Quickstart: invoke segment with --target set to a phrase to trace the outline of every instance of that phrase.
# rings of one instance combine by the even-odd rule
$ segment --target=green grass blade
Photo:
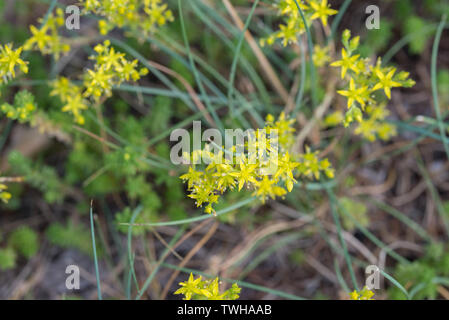
[[[132,249],[132,230],[135,221],[142,210],[142,206],[140,206],[135,209],[128,225],[127,241],[128,257],[128,261],[132,277],[134,281],[137,291],[139,291],[140,290],[138,284],[137,277],[134,268],[134,255]]]
[[[431,68],[431,78],[432,88],[433,102],[435,111],[439,126],[440,133],[444,146],[445,152],[449,160],[449,146],[446,140],[446,136],[440,109],[438,93],[437,82],[437,64],[438,50],[441,37],[444,27],[446,23],[446,15],[444,15],[438,28],[435,38],[432,51]]]
[[[220,131],[224,132],[224,128],[222,123],[220,119],[217,115],[215,111],[212,107],[208,97],[206,94],[204,87],[198,73],[190,48],[190,46],[185,26],[182,8],[182,1],[178,0],[178,6],[180,22],[182,34],[185,46],[187,50],[187,54],[192,68],[195,79],[202,95],[207,97],[205,101],[206,106],[214,121]]]
[[[93,209],[93,205],[91,201],[90,212],[90,223],[92,242],[93,253],[95,268],[96,280],[97,284],[97,288],[98,300],[102,300],[101,286],[99,273],[98,260],[96,248],[95,233],[94,228]]]
[[[145,292],[153,280],[157,273],[161,267],[161,265],[170,252],[170,249],[182,235],[185,229],[186,228],[180,228],[168,244],[168,246],[164,251],[160,259],[157,263],[156,267],[147,278],[144,283],[142,287],[138,293],[135,298],[135,300],[139,300]]]
[[[164,222],[150,223],[140,224],[138,225],[155,227],[162,226],[167,226],[187,224],[204,220],[216,217],[242,207],[251,202],[256,198],[252,197],[247,199],[240,201],[224,209],[216,211],[216,216],[210,214],[206,214],[199,216],[191,218],[171,221]],[[122,223],[122,225],[131,225],[126,223]]]
[[[407,290],[396,280],[391,276],[388,274],[383,270],[379,269],[380,273],[395,286],[402,292],[403,292],[407,299],[410,299],[410,296]]]
[[[406,225],[411,229],[415,231],[419,236],[428,241],[433,241],[431,237],[427,232],[427,231],[414,221],[409,218],[404,214],[398,210],[383,202],[372,199],[372,200],[369,201],[372,203],[382,210],[388,213]]]
[[[313,107],[314,109],[317,105],[316,75],[315,66],[313,60],[313,45],[312,36],[304,14],[297,1],[298,0],[294,0],[295,3],[305,26],[308,44],[309,58],[310,71],[311,77],[311,83],[312,101]]]
[[[336,226],[339,239],[342,247],[344,251],[344,255],[350,274],[353,285],[356,290],[360,290],[359,289],[355,275],[352,265],[351,258],[348,251],[347,246],[342,234],[342,229],[341,225],[340,220],[336,206],[338,206],[338,204],[332,189],[328,188],[326,190],[329,197],[331,210],[334,222]]]
[[[331,33],[327,39],[326,38],[326,43],[335,38],[336,33],[339,25],[342,19],[344,14],[349,6],[351,4],[352,0],[345,0],[345,1],[341,6],[338,11],[339,11],[332,24],[331,29]]]
[[[244,27],[239,38],[237,46],[235,51],[233,60],[231,66],[230,76],[229,80],[228,95],[227,93],[228,98],[229,106],[231,110],[231,114],[234,115],[234,108],[233,93],[235,76],[237,64],[240,55],[241,49],[246,31],[248,28],[256,8],[260,0],[256,0],[253,5],[245,23]]]

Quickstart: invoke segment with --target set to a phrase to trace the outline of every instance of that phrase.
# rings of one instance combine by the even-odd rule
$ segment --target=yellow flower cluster
[[[173,15],[171,11],[167,9],[167,4],[163,4],[161,0],[84,0],[80,3],[84,5],[84,12],[96,14],[105,18],[99,21],[98,25],[101,34],[105,35],[115,27],[124,28],[128,28],[136,34],[146,36],[152,33],[160,26],[164,25],[168,21],[173,21]]]
[[[28,62],[21,59],[21,54],[25,51],[37,49],[44,54],[53,54],[57,60],[61,54],[70,50],[69,44],[64,44],[62,39],[57,32],[58,28],[64,25],[64,13],[62,9],[56,10],[56,16],[52,14],[49,15],[45,24],[39,29],[34,26],[29,27],[32,35],[24,44],[16,49],[10,44],[0,45],[0,85],[16,77],[16,71],[17,67],[24,73],[28,73]],[[4,102],[0,107],[0,111],[9,118],[23,122],[31,120],[32,115],[36,109],[36,105],[34,101],[34,97],[27,91],[23,91],[18,93],[15,97],[14,106]],[[42,24],[44,20],[40,19],[39,22]]]
[[[3,103],[0,107],[0,111],[6,115],[9,119],[17,120],[22,123],[29,121],[37,108],[36,109],[36,104],[34,100],[34,96],[29,92],[25,90],[18,92],[15,96],[13,106],[8,103]]]
[[[59,96],[60,100],[66,104],[62,107],[62,111],[70,113],[74,116],[75,121],[80,124],[84,124],[85,120],[82,115],[82,111],[87,109],[90,103],[89,99],[98,104],[101,98],[106,98],[112,96],[112,88],[119,85],[125,81],[137,81],[142,76],[148,74],[148,69],[144,68],[137,70],[138,62],[137,60],[130,61],[125,58],[125,54],[117,51],[110,45],[110,41],[106,40],[103,44],[98,44],[94,49],[97,54],[89,58],[96,61],[93,69],[88,69],[83,78],[83,85],[76,85],[64,76],[52,82],[52,90],[50,95],[55,96]]]
[[[342,40],[344,47],[341,54],[341,59],[332,63],[331,66],[340,68],[341,73],[341,77],[347,86],[347,90],[339,90],[338,93],[347,98],[347,104],[348,110],[345,114],[344,119],[344,123],[345,127],[349,126],[352,122],[357,121],[359,125],[355,132],[372,141],[375,140],[376,136],[384,140],[388,139],[396,134],[395,127],[384,122],[389,113],[386,109],[385,97],[391,100],[391,89],[397,87],[411,87],[416,83],[409,78],[409,72],[397,72],[396,68],[392,67],[383,67],[381,58],[378,59],[375,65],[371,64],[369,59],[364,59],[358,54],[356,54],[359,44],[359,37],[355,37],[351,39],[351,34],[349,30],[345,30],[343,34]],[[334,119],[340,116],[333,114],[328,120],[329,123]],[[384,91],[384,95],[379,93],[380,90]]]
[[[274,5],[278,11],[278,14],[284,18],[284,23],[281,23],[278,30],[266,38],[261,39],[260,43],[262,46],[266,44],[271,45],[278,39],[281,39],[284,46],[286,46],[290,43],[296,43],[300,35],[306,31],[305,25],[298,8],[298,4],[304,14],[304,17],[308,26],[315,20],[319,19],[325,27],[328,23],[328,17],[337,14],[338,11],[330,8],[327,0],[281,0]]]
[[[202,280],[201,276],[195,279],[192,273],[191,273],[188,280],[184,282],[179,283],[180,287],[174,294],[184,294],[184,300],[234,300],[238,299],[241,290],[235,282],[231,288],[221,293],[220,294],[219,287],[219,279],[218,277],[213,280]]]
[[[0,201],[2,201],[4,203],[9,203],[7,202],[11,199],[11,195],[10,193],[5,190],[7,190],[7,186],[5,184],[1,184],[0,182]]]
[[[375,300],[371,298],[374,296],[374,293],[366,287],[365,286],[362,290],[358,291],[355,290],[349,294],[351,300]]]
[[[12,44],[8,44],[4,46],[0,45],[0,84],[5,83],[12,79],[16,77],[16,67],[19,67],[22,72],[28,73],[28,62],[22,60],[20,57],[24,47],[20,47],[14,50]]]
[[[314,45],[313,59],[314,65],[319,68],[326,66],[331,60],[331,58],[329,53],[330,49],[329,46],[326,46],[322,47],[318,45]]]
[[[333,178],[334,172],[328,159],[318,160],[318,152],[311,152],[308,148],[306,154],[290,154],[289,150],[293,142],[295,129],[291,126],[295,120],[289,119],[282,113],[276,122],[271,114],[267,116],[265,128],[256,130],[254,135],[249,135],[248,140],[244,145],[240,154],[236,153],[237,146],[227,150],[220,146],[220,151],[214,153],[210,151],[210,143],[202,150],[195,151],[188,157],[191,164],[187,173],[179,177],[186,182],[191,193],[189,197],[195,199],[198,208],[206,203],[205,212],[211,214],[215,212],[212,206],[226,190],[238,187],[239,192],[245,186],[253,191],[253,195],[260,198],[262,202],[269,198],[273,199],[284,196],[287,192],[291,192],[295,183],[297,183],[296,178],[301,176],[319,179],[321,172],[329,178]],[[194,163],[201,158],[208,164],[204,170],[198,169]],[[271,134],[274,129],[277,135]],[[279,153],[276,147],[279,146]],[[257,149],[257,152],[250,152]],[[261,147],[263,155],[261,156]]]
[[[70,46],[65,39],[58,34],[58,29],[64,26],[65,23],[64,12],[60,7],[56,11],[56,15],[52,14],[49,15],[44,25],[39,29],[32,25],[30,27],[31,37],[25,42],[24,47],[25,50],[39,50],[43,55],[52,54],[56,60],[59,59],[61,55],[70,51]],[[44,22],[42,18],[37,21],[41,24]]]

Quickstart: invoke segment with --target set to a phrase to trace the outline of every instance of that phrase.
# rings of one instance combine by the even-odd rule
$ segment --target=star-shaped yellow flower
[[[77,95],[69,96],[67,98],[67,102],[65,106],[63,106],[62,111],[64,112],[68,112],[72,113],[79,123],[82,124],[84,123],[84,118],[80,116],[80,112],[88,108],[87,105],[87,101],[82,98],[81,94],[75,94]]]
[[[396,87],[401,87],[401,84],[397,82],[392,80],[396,70],[394,68],[385,75],[381,70],[377,69],[375,71],[376,76],[379,78],[379,82],[373,87],[373,91],[375,91],[380,89],[384,89],[384,91],[389,100],[390,98],[391,100],[391,88]]]
[[[294,169],[299,166],[299,163],[290,160],[290,156],[288,152],[286,152],[280,160],[279,158],[278,164],[278,168],[274,178],[277,179],[281,177],[285,178],[287,190],[290,192],[292,191],[294,183],[296,183],[296,180],[294,179],[293,172]]]
[[[350,55],[343,47],[342,52],[342,56],[341,60],[332,63],[331,66],[337,67],[341,67],[341,76],[342,80],[344,78],[346,74],[348,69],[354,71],[357,75],[360,71],[358,67],[357,61],[360,56],[361,55]]]
[[[32,48],[34,43],[36,43],[39,50],[42,52],[44,51],[46,45],[52,40],[51,36],[47,34],[48,26],[49,25],[46,25],[39,29],[32,25],[30,27],[31,34],[32,32],[32,36],[25,44],[25,49],[28,50]]]
[[[22,50],[23,52],[23,47],[19,47],[18,49],[14,50],[7,45],[5,45],[0,55],[0,75],[4,75],[9,72],[15,78],[15,68],[18,64],[23,73],[28,73],[28,65],[27,67],[28,62],[23,61],[20,57]]]
[[[230,173],[230,175],[237,178],[238,182],[238,190],[240,191],[244,185],[244,184],[249,182],[253,183],[257,183],[256,179],[255,178],[255,171],[257,168],[257,164],[251,164],[247,165],[243,162],[239,164],[240,170],[235,172]]]
[[[180,176],[180,179],[184,181],[188,181],[188,189],[190,189],[192,188],[194,184],[198,183],[201,181],[201,177],[203,174],[203,172],[199,171],[197,171],[191,167],[189,167],[188,173],[185,174]]]
[[[366,287],[365,287],[359,292],[358,293],[355,289],[353,292],[349,293],[349,296],[351,300],[375,300],[371,298],[374,296],[374,293]]]
[[[320,18],[324,26],[327,26],[328,22],[327,20],[328,16],[336,15],[339,11],[331,9],[327,2],[327,0],[322,0],[320,5],[316,2],[312,1],[311,0],[310,5],[315,12],[311,17],[311,19],[315,19]]]
[[[201,283],[201,275],[198,279],[194,279],[192,272],[189,277],[188,281],[182,282],[178,284],[182,287],[173,293],[176,294],[184,294],[185,296],[185,300],[191,300],[192,295],[195,294],[201,294],[201,290],[199,286]]]
[[[351,77],[349,88],[349,90],[341,90],[337,91],[340,95],[345,96],[349,99],[348,100],[347,104],[349,109],[354,103],[356,100],[362,107],[363,108],[365,106],[366,102],[369,98],[369,90],[367,86],[359,87],[361,88],[356,88],[354,79],[352,78]]]

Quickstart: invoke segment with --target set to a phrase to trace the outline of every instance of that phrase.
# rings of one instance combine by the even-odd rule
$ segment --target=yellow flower
[[[0,76],[3,76],[9,73],[15,78],[15,68],[17,64],[24,73],[28,73],[28,65],[27,67],[28,62],[23,61],[20,57],[22,50],[23,52],[23,47],[19,47],[18,49],[14,50],[9,45],[5,45],[3,49],[0,45],[1,52],[0,55]]]
[[[95,98],[99,98],[103,92],[109,93],[112,87],[111,81],[114,75],[110,72],[107,71],[103,64],[94,71],[89,69],[87,71],[85,83],[86,88],[85,97],[93,94]]]
[[[187,282],[181,282],[178,284],[182,287],[173,293],[176,294],[184,294],[185,296],[185,300],[191,300],[193,294],[200,294],[202,293],[200,288],[199,287],[199,286],[201,282],[201,275],[198,279],[194,279],[192,272]]]
[[[125,27],[132,31],[137,37],[146,36],[150,33],[154,33],[157,29],[157,27],[165,24],[169,21],[173,21],[173,13],[167,9],[167,4],[162,4],[160,0],[146,0],[142,1],[118,0],[111,1],[111,0],[104,1],[92,0],[82,0],[81,3],[84,4],[84,13],[93,13],[103,17],[99,24],[100,34],[105,35],[115,27],[121,28]]]
[[[138,60],[134,60],[130,62],[131,61],[123,60],[121,64],[117,69],[117,71],[120,75],[121,77],[127,81],[131,80],[130,79],[130,78],[134,81],[138,81],[140,77],[140,73],[136,70],[136,65],[137,67]]]
[[[296,18],[300,17],[299,11],[296,4],[295,0],[282,0],[278,5],[278,6],[282,15],[288,15]],[[309,7],[300,0],[296,0],[301,10],[307,10],[308,8]]]
[[[219,279],[218,277],[213,280],[202,280],[201,276],[196,279],[194,279],[192,272],[189,277],[188,281],[179,283],[180,287],[174,294],[184,294],[184,300],[189,300],[193,299],[198,300],[205,300],[203,299],[212,300],[235,300],[239,298],[240,290],[241,290],[235,282],[231,288],[227,290],[220,294],[219,287]]]
[[[358,297],[359,299],[359,295],[357,291],[355,289],[353,292],[349,293],[350,299],[353,300],[359,300]]]
[[[197,171],[194,166],[189,167],[189,172],[179,177],[183,180],[188,182],[189,197],[195,199],[197,207],[207,203],[204,212],[209,213],[214,213],[212,206],[223,192],[237,185],[240,192],[244,185],[254,190],[253,194],[257,196],[264,202],[268,198],[282,197],[288,192],[292,191],[295,180],[295,169],[305,175],[314,175],[319,179],[319,171],[324,172],[328,178],[333,178],[333,170],[328,159],[319,160],[315,154],[305,155],[304,161],[300,163],[292,160],[300,156],[295,154],[291,157],[287,147],[294,137],[292,133],[296,130],[292,127],[295,119],[290,119],[282,112],[277,120],[271,115],[266,116],[266,126],[262,129],[258,129],[248,136],[248,141],[242,146],[244,150],[238,154],[235,145],[228,150],[220,150],[215,154],[211,152],[207,144],[204,150],[198,150],[191,155],[186,154],[185,158],[191,161],[196,157],[201,158],[208,164],[205,170]],[[229,154],[230,151],[233,155],[232,159],[225,158],[225,153]],[[311,157],[316,164],[316,168],[307,158]],[[272,136],[273,130],[278,131],[278,136]]]
[[[25,50],[30,50],[33,46],[34,43],[36,43],[38,48],[41,52],[44,52],[45,48],[46,45],[51,41],[51,37],[47,34],[48,26],[49,25],[44,25],[42,28],[38,29],[35,26],[31,25],[30,28],[31,34],[32,32],[32,38],[28,39],[24,46]]]
[[[75,95],[67,97],[67,104],[62,107],[62,111],[72,113],[79,124],[84,124],[84,119],[80,114],[82,110],[86,110],[88,108],[86,100],[84,100],[80,94],[75,94]]]
[[[59,77],[59,78],[51,82],[52,91],[50,92],[50,96],[59,96],[62,102],[66,102],[69,96],[79,94],[81,91],[81,89],[70,81],[68,78],[63,77]]]
[[[325,175],[329,178],[334,178],[334,169],[332,169],[329,160],[327,159],[320,160],[318,157],[318,151],[311,151],[310,147],[306,146],[306,153],[300,155],[300,160],[298,168],[298,171],[302,174],[308,177],[315,177],[315,179],[320,179],[320,172],[324,172]]]
[[[0,184],[0,200],[4,203],[8,203],[8,202],[11,198],[12,197],[10,193],[4,190],[7,190],[7,186],[4,184]]]
[[[203,203],[207,203],[212,204],[217,202],[219,197],[219,196],[214,194],[212,186],[200,186],[194,185],[192,193],[188,196],[191,198],[196,200],[196,203],[197,207],[201,207]]]
[[[327,20],[328,16],[330,16],[334,15],[338,13],[338,11],[331,9],[327,2],[327,0],[322,0],[320,5],[317,2],[313,1],[310,2],[310,6],[315,10],[315,12],[311,17],[311,19],[315,19],[320,18],[324,26],[327,26]]]
[[[276,181],[274,179],[270,179],[267,174],[265,175],[262,180],[257,182],[256,185],[257,189],[255,192],[256,195],[260,197],[263,203],[264,203],[267,198],[269,197],[273,199],[277,196],[282,196],[286,194],[287,193],[285,189],[276,185]]]
[[[255,170],[257,169],[257,165],[255,164],[251,164],[247,165],[243,162],[239,164],[239,169],[241,170],[231,173],[231,176],[233,176],[237,178],[238,184],[238,190],[240,191],[244,185],[244,184],[249,182],[253,183],[257,183],[257,181],[254,176]]]
[[[351,300],[375,300],[371,298],[374,296],[374,293],[366,287],[365,287],[360,291],[359,292],[355,290],[353,292],[349,293],[349,296]]]
[[[190,189],[192,188],[194,184],[198,183],[201,181],[201,177],[203,174],[203,172],[199,171],[197,171],[191,167],[189,167],[188,173],[185,174],[180,176],[180,180],[181,179],[184,181],[188,181],[188,189]]]
[[[391,88],[396,87],[401,87],[401,84],[397,82],[392,80],[396,70],[394,67],[391,71],[390,71],[385,75],[381,70],[377,69],[375,73],[379,80],[379,82],[374,86],[373,91],[379,90],[380,89],[384,89],[384,91],[389,100],[390,98],[391,100]]]
[[[100,64],[104,65],[106,70],[108,70],[113,66],[118,69],[121,65],[121,63],[120,63],[125,55],[124,53],[117,52],[116,53],[114,48],[111,48],[107,54],[99,57],[99,64]]]
[[[325,66],[331,59],[329,55],[329,47],[322,47],[318,45],[315,45],[314,47],[314,51],[313,60],[314,64],[319,68]]]
[[[330,114],[326,116],[326,117],[323,122],[325,126],[330,127],[334,127],[340,124],[341,124],[344,119],[343,113],[339,110],[337,110]]]
[[[337,67],[341,67],[341,76],[342,80],[344,78],[349,68],[351,70],[354,71],[357,75],[360,71],[357,65],[357,61],[360,56],[361,55],[352,55],[348,54],[348,53],[344,47],[342,50],[342,56],[341,60],[331,63],[331,66]]]
[[[283,44],[284,47],[288,45],[289,43],[293,43],[297,41],[298,37],[298,34],[300,34],[302,30],[297,28],[297,23],[294,21],[288,21],[290,22],[286,25],[281,24],[279,27],[280,29],[278,36],[278,38],[282,38]]]
[[[282,177],[286,182],[286,186],[288,191],[291,192],[293,188],[293,184],[297,181],[294,179],[293,172],[294,169],[299,166],[299,163],[290,160],[290,156],[288,152],[286,152],[278,162],[278,168],[276,173],[274,176],[275,180]]]
[[[365,105],[367,100],[369,100],[369,91],[368,86],[364,86],[359,88],[356,88],[354,79],[352,78],[351,77],[349,88],[349,90],[341,90],[337,91],[339,94],[348,98],[347,105],[349,109],[354,103],[356,100],[363,108]]]

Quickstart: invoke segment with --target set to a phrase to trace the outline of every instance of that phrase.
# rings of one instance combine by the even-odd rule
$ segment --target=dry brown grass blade
[[[285,89],[276,73],[251,34],[247,29],[244,36],[246,40],[253,51],[261,66],[264,72],[270,81],[274,88],[278,93],[282,99],[284,103],[288,103],[289,97],[289,92]],[[244,25],[233,5],[231,4],[229,0],[222,0],[222,1],[232,18],[235,24],[240,30],[244,30]]]
[[[332,77],[329,81],[329,85],[327,87],[326,94],[324,98],[322,103],[316,108],[312,119],[310,119],[304,127],[299,133],[296,138],[295,144],[294,146],[294,150],[301,151],[305,140],[309,134],[315,126],[315,125],[319,124],[324,115],[331,105],[333,100],[335,96],[335,89],[337,82],[336,78]]]
[[[110,142],[99,136],[77,125],[72,125],[72,129],[73,128],[87,135],[103,144],[110,143],[108,144],[112,144],[112,142]]]
[[[438,286],[438,288],[437,289],[440,294],[447,300],[449,300],[449,291],[445,288],[442,286]]]
[[[248,235],[243,243],[236,246],[229,255],[229,256],[225,258],[223,262],[220,266],[220,270],[224,271],[224,272],[246,255],[254,245],[258,241],[268,236],[268,235],[300,227],[308,223],[309,222],[305,220],[302,219],[294,221],[284,221],[266,226],[264,226],[253,232]]]
[[[179,268],[183,268],[192,258],[209,240],[213,235],[217,229],[219,224],[219,222],[215,221],[212,226],[199,242],[193,247],[185,257],[179,264],[178,266]],[[179,274],[181,270],[175,270],[166,284],[162,293],[160,299],[163,300],[165,299],[174,281]]]
[[[153,61],[147,60],[147,63],[158,70],[163,72],[175,78],[182,83],[191,97],[193,101],[197,107],[204,116],[207,121],[213,126],[217,126],[215,122],[212,118],[204,105],[199,98],[193,87],[189,84],[187,80],[178,73],[173,70]]]
[[[176,248],[197,232],[207,224],[211,221],[209,220],[205,220],[199,224],[190,230],[190,231],[183,235],[181,239],[179,239],[171,248],[168,243],[166,246],[169,250],[163,255],[161,257],[158,261],[154,266],[152,269],[148,264],[147,269],[149,270],[153,270],[159,267],[165,260],[169,255],[169,253],[176,253],[176,256],[182,260],[181,256],[175,252]],[[148,263],[147,259],[143,259],[144,263]],[[149,285],[153,285],[153,282],[149,284]]]
[[[383,183],[379,185],[363,186],[358,186],[350,189],[348,193],[354,196],[367,194],[374,195],[379,195],[384,193],[392,188],[396,182],[397,174],[394,170],[391,170],[386,181]]]
[[[0,183],[19,183],[24,181],[24,177],[0,177]]]

